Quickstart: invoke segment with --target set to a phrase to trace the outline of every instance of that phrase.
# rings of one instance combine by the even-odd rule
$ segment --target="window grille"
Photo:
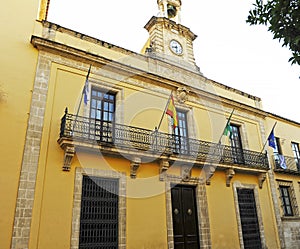
[[[278,189],[281,202],[281,204],[282,212],[283,216],[299,216],[299,212],[296,197],[295,192],[293,187],[293,183],[289,181],[283,181],[278,180]]]
[[[238,201],[240,217],[241,221],[243,239],[244,247],[246,249],[261,249],[262,247],[260,232],[257,214],[255,198],[253,189],[243,188],[237,188]]]
[[[290,193],[290,187],[288,186],[279,186],[281,198],[284,214],[286,216],[293,216],[293,211],[291,202]]]
[[[118,194],[119,184],[118,179],[103,178],[83,176],[80,222],[79,249],[118,249]]]

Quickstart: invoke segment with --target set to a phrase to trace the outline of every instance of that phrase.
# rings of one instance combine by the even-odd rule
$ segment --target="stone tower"
[[[145,28],[149,33],[149,41],[150,47],[146,51],[150,57],[151,55],[169,62],[188,69],[200,72],[195,62],[193,47],[193,42],[197,36],[187,27],[181,25],[181,0],[157,0],[159,11],[158,16],[151,18],[145,26]]]

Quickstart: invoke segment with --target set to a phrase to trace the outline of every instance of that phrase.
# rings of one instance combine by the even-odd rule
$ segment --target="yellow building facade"
[[[1,66],[3,70],[0,88],[1,146],[0,187],[0,248],[60,249],[67,248],[126,248],[130,249],[205,248],[299,248],[299,212],[297,206],[300,201],[299,187],[300,179],[297,164],[297,144],[300,139],[299,124],[266,112],[262,108],[261,99],[206,78],[196,64],[193,51],[193,41],[197,37],[191,30],[180,23],[181,1],[158,0],[159,16],[151,18],[145,27],[149,34],[149,41],[141,54],[71,30],[47,21],[47,10],[51,1],[36,1],[21,6],[9,1],[1,12],[1,17],[8,24],[4,27]],[[277,120],[274,135],[279,138],[282,151],[273,151],[271,147],[264,146],[273,125]],[[176,109],[178,125],[174,127],[174,117],[164,114],[171,101],[172,95]],[[11,19],[11,14],[19,12],[17,20]],[[280,164],[283,155],[287,167]],[[229,130],[228,136],[224,134],[226,126]]]

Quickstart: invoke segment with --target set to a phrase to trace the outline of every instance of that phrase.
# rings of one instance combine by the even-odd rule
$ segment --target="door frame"
[[[194,186],[195,188],[195,193],[198,224],[198,233],[200,248],[203,249],[211,249],[211,239],[209,219],[207,198],[206,191],[206,184],[204,179],[195,177],[186,182],[183,182],[181,177],[177,176],[172,176],[168,175],[165,177],[166,191],[166,204],[167,226],[167,240],[169,249],[174,249],[173,219],[172,212],[171,186],[179,184],[179,185]]]
[[[109,170],[104,170],[89,168],[84,168],[76,167],[75,171],[73,203],[72,212],[72,226],[70,242],[70,249],[78,249],[79,245],[80,220],[82,189],[83,175],[97,177],[110,178],[119,180],[119,187],[118,191],[119,197],[118,203],[119,207],[118,219],[119,223],[118,228],[118,249],[126,249],[126,173],[122,172],[117,172]]]

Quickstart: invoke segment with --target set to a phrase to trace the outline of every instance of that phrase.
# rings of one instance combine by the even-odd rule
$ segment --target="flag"
[[[234,108],[230,115],[227,122],[224,130],[223,135],[231,137],[232,135],[232,128],[230,124],[231,118],[234,111]]]
[[[276,149],[276,145],[274,133],[274,127],[268,137],[268,142],[269,146],[273,148],[274,149]]]
[[[229,122],[227,122],[226,127],[225,127],[223,135],[228,136],[228,134],[230,138],[232,135],[232,128]]]
[[[279,164],[282,169],[287,169],[287,166],[285,162],[285,157],[282,155],[278,155],[279,160]]]
[[[86,106],[88,102],[90,97],[89,92],[89,76],[91,68],[91,65],[88,72],[88,73],[86,77],[85,83],[83,91],[84,99],[84,103]]]
[[[173,126],[174,128],[178,126],[178,118],[175,105],[174,103],[174,99],[172,94],[171,93],[169,100],[167,110],[166,109],[166,114],[170,116],[171,118],[172,116],[173,122]]]

